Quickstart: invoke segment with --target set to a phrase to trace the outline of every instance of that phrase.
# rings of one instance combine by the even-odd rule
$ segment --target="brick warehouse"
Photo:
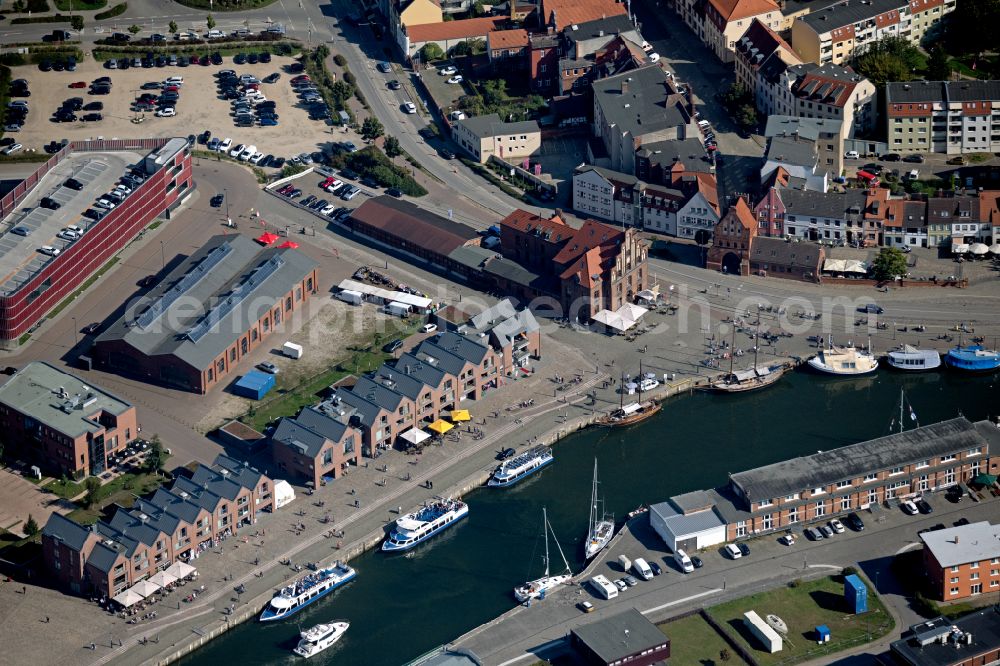
[[[145,180],[117,206],[97,222],[83,217],[62,219],[83,228],[82,237],[65,245],[57,257],[44,257],[35,251],[35,243],[49,241],[37,237],[33,240],[4,236],[13,242],[13,246],[0,254],[4,270],[0,279],[0,344],[8,348],[16,346],[20,337],[44,319],[45,315],[129,242],[156,217],[169,213],[193,186],[190,149],[185,139],[102,140],[71,142],[0,200],[0,217],[7,219],[20,210],[22,205],[38,196],[43,188],[57,187],[56,174],[49,174],[65,162],[75,159],[99,163],[102,155],[140,153],[138,163],[133,165],[144,174]],[[18,223],[23,224],[33,215],[39,218],[39,228],[44,233],[49,225],[52,237],[57,230],[56,221],[50,222],[44,218],[50,211],[36,207]],[[75,212],[78,217],[85,209],[81,208]]]

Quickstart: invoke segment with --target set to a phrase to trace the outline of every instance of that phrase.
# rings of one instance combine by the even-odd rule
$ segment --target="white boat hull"
[[[813,369],[821,373],[842,376],[856,376],[869,374],[878,370],[878,361],[872,357],[865,355],[858,354],[853,365],[849,366],[845,364],[831,365],[827,362],[824,354],[820,354],[809,359],[807,363]]]
[[[614,526],[610,523],[600,523],[594,534],[589,535],[585,545],[585,559],[590,559],[595,556],[609,544],[614,532]]]
[[[538,598],[548,594],[557,587],[568,582],[572,577],[569,573],[544,577],[515,588],[514,595],[519,602],[523,603],[529,600]]]
[[[320,626],[328,626],[332,627],[332,631],[320,638],[310,639],[309,632],[314,631],[316,627],[301,633],[302,639],[293,651],[294,654],[304,658],[309,658],[322,652],[338,642],[346,632],[350,625],[348,622],[336,622],[331,625],[317,625]]]

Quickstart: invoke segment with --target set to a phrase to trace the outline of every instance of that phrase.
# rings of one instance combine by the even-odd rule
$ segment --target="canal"
[[[311,660],[322,663],[398,666],[513,607],[512,587],[542,574],[541,512],[543,505],[573,571],[582,569],[582,541],[586,533],[593,462],[596,456],[606,505],[618,521],[641,504],[661,501],[677,493],[724,484],[727,474],[888,434],[894,418],[898,429],[900,389],[904,389],[920,424],[928,424],[963,414],[974,421],[997,415],[997,376],[975,377],[951,373],[903,375],[881,371],[876,376],[854,379],[830,378],[795,372],[764,392],[739,396],[691,395],[669,401],[655,419],[626,431],[591,429],[568,437],[555,447],[556,462],[534,477],[508,490],[481,489],[469,494],[470,518],[407,555],[386,556],[374,551],[351,561],[359,574],[355,581],[286,623],[246,623],[183,660],[184,666],[213,666],[220,663],[273,664],[295,660],[290,651],[297,644],[299,628],[342,618],[353,626],[339,644]],[[552,548],[553,569],[561,568],[559,554]]]

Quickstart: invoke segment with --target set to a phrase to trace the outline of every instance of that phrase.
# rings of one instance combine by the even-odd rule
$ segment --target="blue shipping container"
[[[262,398],[275,386],[275,379],[273,375],[254,370],[247,373],[237,381],[233,388],[233,392],[237,395],[257,400]]]
[[[849,610],[855,614],[865,613],[868,609],[867,604],[867,588],[864,582],[856,575],[852,574],[845,577],[844,594],[846,604]]]

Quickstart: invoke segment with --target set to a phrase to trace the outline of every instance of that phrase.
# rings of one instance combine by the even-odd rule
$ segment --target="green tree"
[[[877,41],[854,59],[853,66],[856,71],[869,79],[879,89],[889,82],[915,80],[916,70],[923,65],[923,57],[917,47],[900,37],[886,37]]]
[[[758,123],[758,118],[756,108],[751,104],[742,104],[736,111],[734,118],[739,125],[746,129],[754,128]]]
[[[344,67],[347,65],[347,61],[345,57],[341,54],[336,54],[333,58],[334,63],[340,67]]]
[[[951,79],[952,70],[949,59],[949,57],[942,47],[938,45],[931,50],[927,63],[927,79],[937,81],[945,81]]]
[[[332,95],[341,106],[353,95],[353,86],[344,81],[336,81],[330,87]]]
[[[27,521],[26,520],[24,529],[27,536],[32,537],[39,533],[39,526],[31,514],[29,514]]]
[[[132,24],[128,29],[129,32],[134,35],[140,32],[141,32],[142,28],[138,25]]]
[[[84,20],[82,16],[78,15],[72,15],[70,22],[72,30],[81,31],[84,27]]]
[[[904,275],[907,271],[907,263],[905,254],[900,250],[894,247],[883,247],[874,260],[871,268],[874,278],[881,281],[891,280],[900,275]]]
[[[361,129],[361,134],[364,139],[368,141],[373,141],[384,134],[384,128],[381,122],[376,117],[369,117],[364,120]]]
[[[421,58],[424,62],[430,62],[439,60],[444,57],[444,52],[441,47],[434,43],[426,43],[420,52]]]
[[[401,155],[403,151],[399,141],[396,137],[390,135],[385,138],[383,145],[383,149],[386,155],[391,159],[393,159]]]
[[[172,20],[168,23],[168,31],[173,34],[178,32],[178,26],[176,22]]]
[[[160,471],[165,464],[168,457],[160,439],[158,435],[154,434],[150,441],[150,447],[144,467],[146,471],[151,473]]]
[[[321,64],[326,58],[330,56],[330,51],[329,47],[324,44],[320,44],[315,51],[315,56],[318,60]]]
[[[208,30],[213,30],[216,26],[216,22],[213,16],[209,14],[206,19],[206,23]]]
[[[100,480],[96,477],[90,476],[85,480],[84,485],[86,489],[86,494],[83,500],[85,507],[90,509],[97,500],[97,493],[101,486]]]
[[[484,4],[482,0],[476,0],[473,5],[471,11],[473,17],[482,17],[486,15],[486,10]]]

